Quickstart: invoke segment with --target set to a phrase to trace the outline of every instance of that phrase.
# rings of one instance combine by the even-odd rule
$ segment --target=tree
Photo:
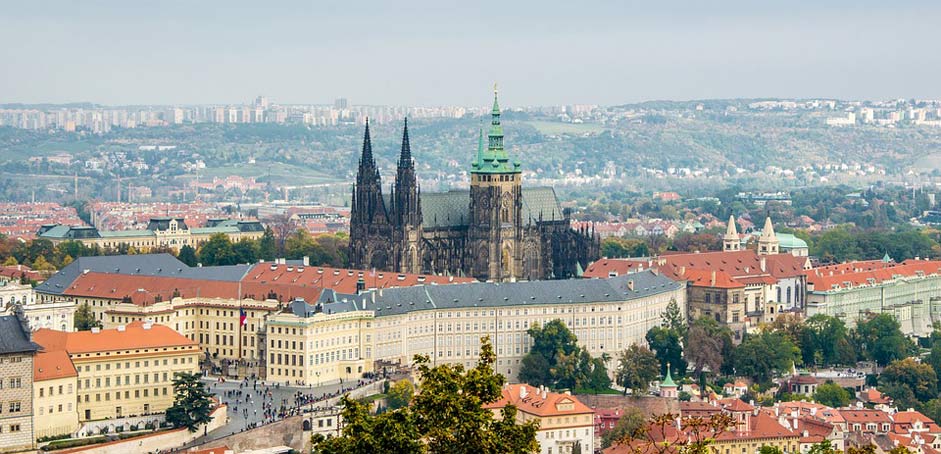
[[[898,391],[898,387],[904,387],[910,390],[915,399],[923,403],[938,396],[938,378],[933,368],[927,364],[920,363],[910,357],[890,363],[883,371],[879,378],[880,388],[884,387]],[[897,399],[896,395],[892,397]]]
[[[258,255],[260,259],[268,261],[274,260],[277,256],[277,246],[275,237],[272,229],[270,226],[265,228],[264,233],[259,242],[259,246]]]
[[[766,332],[755,335],[749,336],[734,350],[733,360],[735,372],[741,375],[751,377],[757,384],[768,384],[774,375],[790,369],[797,358],[799,351],[789,339],[779,332]]]
[[[804,328],[801,332],[800,348],[804,364],[825,366],[838,365],[853,365],[856,361],[856,353],[849,340],[849,334],[844,322],[840,319],[822,314],[816,314],[805,321]]]
[[[97,320],[88,303],[82,303],[76,310],[74,317],[74,326],[77,331],[86,331],[96,327],[99,328],[102,326],[101,322]]]
[[[34,260],[32,262],[32,269],[39,271],[54,271],[57,269],[53,265],[48,262],[43,256],[39,256]]]
[[[859,321],[854,331],[854,338],[857,349],[863,358],[875,361],[881,366],[885,366],[893,361],[907,357],[914,352],[915,346],[901,331],[899,322],[889,313],[881,313]]]
[[[619,385],[625,388],[624,394],[629,387],[634,395],[646,393],[650,383],[659,377],[660,365],[655,355],[646,347],[633,344],[620,354],[618,368],[616,374],[616,380]]]
[[[234,243],[232,248],[236,263],[244,263],[251,264],[257,261],[259,247],[256,241],[246,238],[242,238],[238,242]]]
[[[606,448],[619,441],[638,437],[647,420],[641,411],[636,407],[627,407],[613,429],[611,429],[603,434],[601,440],[601,447]]]
[[[180,248],[179,254],[177,258],[188,266],[193,267],[197,265],[198,261],[195,249],[189,245],[185,245]]]
[[[341,436],[329,439],[313,438],[315,451],[328,454],[355,452],[438,453],[470,454],[475,453],[491,454],[503,453],[520,454],[534,452],[539,447],[535,436],[537,428],[534,422],[517,423],[517,409],[511,405],[504,406],[498,418],[484,405],[502,398],[504,377],[493,370],[496,357],[489,339],[485,337],[481,341],[480,358],[475,368],[467,370],[460,364],[446,364],[431,368],[428,356],[417,355],[414,360],[420,376],[419,391],[414,397],[412,405],[383,413],[372,417],[363,405],[344,398],[343,416],[345,424]]]
[[[841,452],[834,448],[830,440],[826,439],[818,443],[813,444],[809,450],[808,449],[808,454],[841,454]]]
[[[237,263],[236,258],[231,241],[224,233],[216,233],[211,236],[208,241],[201,246],[198,252],[199,260],[202,264],[207,266],[228,265],[233,265]]]
[[[685,359],[694,367],[694,374],[702,379],[703,372],[707,369],[714,374],[718,374],[726,361],[731,363],[731,359],[733,344],[731,330],[727,327],[718,324],[714,319],[707,317],[701,317],[693,322],[688,330],[685,345]]]
[[[602,256],[612,258],[642,257],[650,255],[647,244],[643,240],[635,239],[630,239],[615,237],[608,237],[602,240],[601,249]]]
[[[206,387],[200,380],[200,373],[179,372],[174,375],[173,384],[175,396],[173,405],[166,410],[166,420],[176,427],[185,427],[191,432],[195,432],[199,426],[210,422],[213,403],[211,396]]]
[[[661,365],[660,374],[665,375],[668,365],[674,373],[680,376],[684,375],[687,366],[686,362],[683,358],[683,348],[681,344],[681,334],[675,329],[659,326],[655,326],[648,331],[645,337],[650,349],[656,352],[656,356]]]
[[[544,385],[558,389],[560,380],[574,383],[578,363],[576,354],[579,350],[576,337],[561,320],[557,319],[546,323],[543,327],[533,324],[527,331],[533,340],[533,345],[530,351],[523,359],[520,369],[519,376],[522,381],[535,386]]]
[[[407,379],[403,379],[398,381],[393,385],[389,389],[386,400],[390,410],[393,410],[407,406],[410,402],[414,394],[414,388],[411,381]]]
[[[813,396],[814,400],[819,403],[834,408],[844,407],[848,405],[852,397],[848,391],[831,381],[825,383],[818,386]]]
[[[671,298],[665,310],[661,315],[662,325],[666,328],[674,331],[679,334],[680,338],[685,337],[688,326],[688,322],[686,317],[681,310],[675,298]]]
[[[779,447],[774,446],[764,445],[759,448],[759,454],[783,454],[783,453]]]

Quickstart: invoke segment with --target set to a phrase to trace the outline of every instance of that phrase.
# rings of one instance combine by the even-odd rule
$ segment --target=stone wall
[[[579,394],[575,396],[583,403],[592,408],[639,408],[646,417],[670,413],[675,414],[679,414],[679,402],[674,399],[668,399],[655,396],[641,396],[637,397],[631,396],[605,394],[599,395],[591,395]]]

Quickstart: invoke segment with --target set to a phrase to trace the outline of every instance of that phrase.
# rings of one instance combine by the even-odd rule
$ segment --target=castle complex
[[[482,280],[503,281],[571,278],[576,276],[593,260],[599,258],[599,237],[585,229],[571,229],[569,212],[562,210],[553,189],[548,187],[522,188],[521,162],[510,158],[505,146],[496,91],[486,143],[481,129],[476,155],[472,162],[470,189],[421,194],[411,153],[406,122],[395,180],[388,195],[383,194],[380,174],[372,153],[369,127],[367,122],[352,200],[350,232],[350,267],[405,273],[445,274],[470,276]]]

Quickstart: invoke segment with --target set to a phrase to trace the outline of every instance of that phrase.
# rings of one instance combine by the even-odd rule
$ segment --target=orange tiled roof
[[[539,393],[539,388],[524,384],[512,384],[504,387],[502,391],[502,397],[493,403],[485,404],[483,408],[492,409],[502,408],[508,405],[515,405],[520,411],[542,417],[551,416],[559,416],[591,413],[595,413],[592,409],[579,401],[576,397],[566,394],[550,392],[543,394]],[[560,409],[559,407],[569,403],[573,404],[571,409]]]
[[[815,291],[827,291],[835,287],[844,288],[850,286],[869,285],[870,281],[875,284],[892,279],[896,276],[912,277],[921,274],[928,275],[941,274],[941,261],[908,260],[900,264],[882,268],[875,268],[862,271],[855,271],[842,269],[820,268],[806,271],[808,287],[812,285]]]
[[[307,288],[316,289],[317,295],[324,288],[332,289],[339,293],[351,294],[356,292],[356,285],[359,278],[363,278],[367,288],[381,288],[408,287],[421,284],[430,285],[434,284],[439,285],[455,283],[466,283],[475,282],[473,278],[463,277],[427,275],[346,269],[318,266],[305,266],[265,263],[259,263],[246,273],[242,281],[244,294],[246,286],[256,285],[262,287],[266,287],[286,289],[291,288]]]
[[[131,298],[135,304],[149,304],[154,302],[157,296],[166,301],[171,300],[176,291],[183,298],[199,296],[203,297],[238,298],[238,283],[229,281],[188,279],[171,277],[117,274],[97,272],[88,272],[79,276],[62,293],[66,295],[73,296],[121,300],[126,296]]]
[[[839,410],[839,412],[848,423],[891,423],[892,421],[887,413],[879,410],[865,409],[846,409],[844,410]]]
[[[43,329],[36,331],[33,336],[33,340],[44,347],[46,351],[63,350],[71,354],[76,354],[147,348],[174,347],[184,347],[195,346],[198,344],[166,326],[153,323],[148,330],[143,322],[137,321],[126,326],[124,332],[117,329],[104,329],[97,333],[91,331],[65,332]]]
[[[68,377],[74,377],[78,375],[76,370],[68,354],[63,350],[40,350],[34,358],[33,366],[34,374],[34,381],[41,381],[50,380]]]

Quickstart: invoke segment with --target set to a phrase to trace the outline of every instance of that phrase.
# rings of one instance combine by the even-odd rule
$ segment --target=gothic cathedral
[[[421,193],[412,157],[406,120],[395,180],[388,195],[383,195],[380,174],[372,153],[368,121],[365,130],[362,152],[352,196],[349,253],[352,268],[404,273],[423,273],[471,276],[481,280],[504,281],[571,278],[578,276],[588,263],[600,257],[599,236],[585,229],[575,230],[571,228],[569,211],[561,209],[553,189],[548,187],[522,188],[521,162],[511,158],[505,148],[496,91],[486,143],[481,129],[477,152],[471,166],[470,190],[453,190],[443,193]]]

